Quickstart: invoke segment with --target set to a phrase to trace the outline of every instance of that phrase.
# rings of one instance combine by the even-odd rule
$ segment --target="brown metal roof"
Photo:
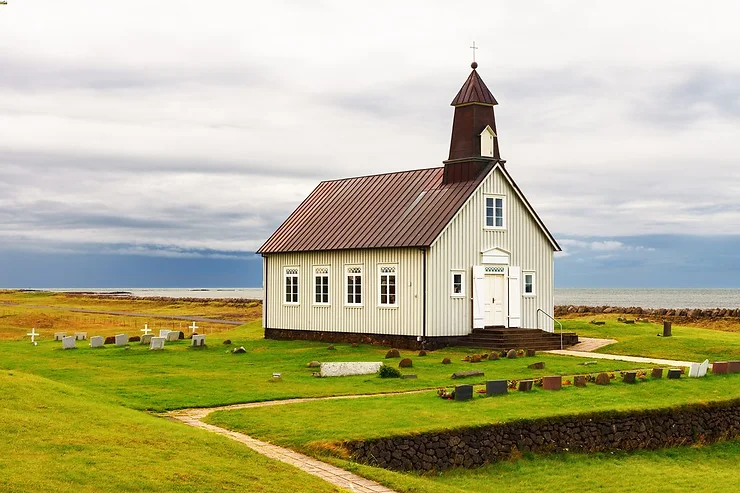
[[[455,106],[473,103],[483,103],[493,105],[497,105],[498,103],[474,68],[471,73],[450,105]]]
[[[464,203],[494,166],[490,163],[474,180],[443,185],[443,167],[321,182],[316,188],[274,233],[257,252],[262,254],[284,252],[319,251],[353,249],[397,247],[417,247],[430,246]]]

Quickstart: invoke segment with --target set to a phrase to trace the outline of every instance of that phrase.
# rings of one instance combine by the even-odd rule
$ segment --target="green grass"
[[[110,396],[120,404],[137,409],[159,411],[187,407],[204,407],[235,403],[291,398],[369,393],[393,392],[452,385],[456,382],[449,377],[453,372],[473,369],[485,371],[485,376],[472,381],[478,383],[495,378],[515,379],[553,374],[583,373],[583,359],[543,354],[532,358],[505,359],[471,364],[460,360],[470,351],[463,349],[449,349],[430,353],[425,357],[418,357],[415,352],[402,351],[402,355],[413,357],[414,367],[403,372],[417,374],[417,380],[380,379],[376,375],[317,379],[305,365],[311,361],[383,361],[387,348],[369,345],[335,344],[335,350],[329,351],[326,343],[263,340],[261,324],[257,321],[233,330],[208,336],[206,349],[191,349],[187,340],[167,344],[165,351],[149,351],[147,346],[132,342],[129,348],[107,346],[102,349],[90,349],[85,342],[80,342],[76,350],[61,350],[61,343],[44,339],[35,348],[27,341],[0,342],[0,368],[28,372]],[[641,367],[646,365],[624,362],[602,361],[587,369],[591,372]],[[222,342],[226,337],[234,341],[231,347],[244,345],[247,354],[231,354]],[[546,370],[531,370],[526,367],[534,361],[546,362]],[[272,381],[272,372],[282,372],[281,381]],[[443,357],[452,358],[452,365],[441,365]],[[399,360],[385,360],[395,365]]]
[[[590,384],[584,388],[568,386],[557,392],[536,389],[530,392],[510,392],[507,396],[489,397],[475,397],[472,401],[460,402],[442,400],[432,391],[416,394],[344,400],[332,400],[212,413],[205,420],[211,424],[247,433],[258,438],[311,452],[319,451],[343,440],[366,439],[496,423],[527,418],[577,414],[607,410],[653,409],[691,403],[698,403],[740,397],[740,374],[710,376],[701,379],[650,380],[631,385],[619,382],[603,387]]]
[[[618,343],[600,348],[597,352],[625,355],[642,356],[690,361],[702,361],[706,359],[717,361],[732,359],[740,359],[740,332],[729,332],[690,327],[674,326],[672,330],[673,336],[668,338],[657,337],[658,332],[662,334],[662,325],[644,322],[637,322],[633,325],[616,321],[617,315],[590,316],[563,320],[564,330],[577,332],[579,336],[617,339]],[[596,326],[588,322],[593,319],[607,322],[602,326]]]
[[[740,440],[703,447],[677,448],[651,451],[580,454],[569,453],[545,456],[525,455],[522,459],[497,463],[472,470],[458,469],[424,475],[399,473],[336,459],[327,459],[334,464],[383,483],[401,493],[466,493],[470,492],[493,493],[504,491],[508,493],[558,492],[577,493],[592,491],[607,491],[611,493],[628,493],[637,492],[652,493],[698,491],[732,491],[740,481],[740,471],[737,466],[740,455]]]
[[[59,493],[143,491],[150,492],[244,492],[309,491],[314,492],[337,491],[327,483],[287,465],[270,460],[233,441],[208,432],[118,406],[97,394],[17,371],[0,371],[0,414],[2,418],[2,432],[0,436],[0,492],[54,492]]]

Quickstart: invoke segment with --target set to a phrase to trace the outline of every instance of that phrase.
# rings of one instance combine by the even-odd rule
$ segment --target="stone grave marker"
[[[729,362],[715,362],[712,366],[712,370],[713,374],[727,374],[729,371]]]
[[[668,379],[680,379],[681,375],[681,369],[669,369],[668,372],[668,376],[667,374]]]
[[[526,352],[526,356],[529,357],[533,357],[536,355],[536,351],[532,349],[527,349]]]
[[[145,323],[144,328],[139,331],[143,333],[143,335],[149,335],[152,331],[152,330],[148,328],[148,323]]]
[[[333,377],[374,374],[378,372],[383,363],[381,362],[333,362],[329,363],[320,363],[320,377]]]
[[[65,336],[62,340],[63,345],[63,349],[72,349],[76,348],[76,338],[73,336]]]
[[[637,372],[633,371],[629,371],[624,374],[623,381],[625,383],[632,384],[636,383],[636,380]]]
[[[66,338],[66,333],[60,332],[56,332],[54,335],[54,341],[62,341],[65,336]]]
[[[165,346],[165,342],[166,338],[164,337],[152,337],[151,339],[150,346],[149,350],[163,350]]]
[[[417,375],[415,374],[406,374],[401,376],[401,379],[417,379]]]
[[[495,380],[491,381],[486,381],[486,395],[499,395],[508,393],[508,385],[506,380]]]
[[[671,337],[672,335],[672,322],[668,321],[664,321],[663,326],[663,337]]]
[[[469,400],[473,398],[473,385],[457,385],[455,388],[455,401],[464,401]]]
[[[545,368],[545,363],[543,362],[539,362],[528,365],[529,370],[530,369],[535,369],[540,370]]]
[[[37,341],[34,339],[41,334],[38,333],[37,334],[34,327],[31,332],[26,334],[26,335],[31,337],[31,343],[35,346],[37,345]]]
[[[179,339],[180,332],[178,331],[167,331],[167,334],[163,337],[165,337],[167,342],[171,342],[178,341]]]
[[[127,344],[128,342],[128,336],[125,334],[117,334],[119,335],[115,335],[115,345],[118,346],[122,346]]]
[[[140,344],[146,345],[151,343],[151,339],[153,338],[153,334],[149,333],[150,334],[143,334],[140,339]]]
[[[89,346],[92,348],[100,348],[104,347],[104,340],[103,336],[94,336],[90,338],[90,342]]]
[[[562,376],[546,376],[542,378],[543,388],[545,390],[560,390],[562,387]]]
[[[484,376],[484,372],[482,371],[467,371],[465,372],[457,372],[453,373],[451,378],[453,379],[457,379],[470,377],[475,376]]]
[[[651,377],[655,379],[661,379],[663,375],[663,369],[661,368],[653,368],[651,372]]]
[[[595,383],[598,385],[609,385],[610,383],[610,379],[608,374],[606,373],[599,373],[595,379]]]
[[[576,387],[586,387],[586,376],[584,375],[576,375],[573,380],[575,388]]]
[[[192,334],[195,334],[195,332],[199,327],[197,326],[195,321],[193,321],[191,326],[188,327],[191,331]]]
[[[76,332],[74,336],[76,340],[87,340],[87,333],[85,332]]]
[[[736,373],[740,372],[740,360],[734,360],[728,362],[728,372],[731,373]]]
[[[705,360],[704,362],[700,363],[692,363],[689,370],[689,377],[694,378],[698,378],[706,376],[707,371],[709,366],[709,361]]]
[[[519,383],[518,390],[521,391],[531,391],[533,387],[533,380],[521,380]]]
[[[191,345],[193,347],[201,347],[205,346],[206,335],[197,335],[197,334],[192,336],[192,340]]]

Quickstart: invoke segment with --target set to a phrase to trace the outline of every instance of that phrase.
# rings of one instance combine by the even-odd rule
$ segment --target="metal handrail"
[[[560,326],[560,337],[561,351],[563,348],[563,327],[561,323],[552,316],[550,315],[540,308],[538,308],[537,312],[537,316],[538,328],[540,328],[539,325],[539,316],[540,312],[557,324]]]

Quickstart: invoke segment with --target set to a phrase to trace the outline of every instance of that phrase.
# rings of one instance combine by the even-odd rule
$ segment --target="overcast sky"
[[[256,249],[321,179],[439,166],[447,156],[453,110],[449,104],[469,73],[472,40],[476,42],[480,74],[498,100],[496,111],[501,151],[510,172],[566,250],[565,257],[582,253],[644,255],[656,249],[639,241],[641,235],[734,235],[740,228],[740,30],[740,7],[734,2],[623,1],[619,2],[531,2],[173,1],[11,0],[0,8],[0,242],[2,250],[182,257],[237,258]]]

